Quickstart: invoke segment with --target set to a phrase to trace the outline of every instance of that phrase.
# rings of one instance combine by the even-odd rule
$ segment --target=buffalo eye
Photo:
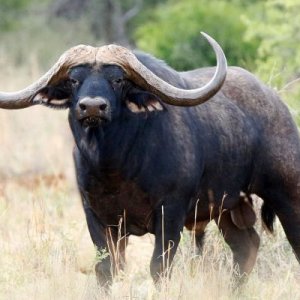
[[[123,79],[121,78],[118,78],[111,80],[111,83],[114,90],[121,87],[123,83]]]
[[[79,80],[72,78],[70,78],[69,81],[72,87],[74,87],[74,88],[78,86],[79,84]]]

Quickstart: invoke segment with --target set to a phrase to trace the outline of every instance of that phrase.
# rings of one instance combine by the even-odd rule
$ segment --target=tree
[[[210,47],[204,39],[200,37],[200,31],[205,31],[215,38],[221,45],[231,65],[247,66],[253,69],[259,39],[254,38],[250,40],[245,40],[244,35],[247,28],[240,16],[247,10],[249,14],[253,13],[257,4],[248,4],[243,1],[234,0],[230,1],[221,1],[213,0],[209,1],[201,0],[188,0],[184,1],[174,0],[170,0],[163,4],[156,6],[148,15],[148,20],[136,30],[135,36],[138,47],[154,54],[169,62],[174,67],[181,70],[194,68],[203,65],[210,65],[215,63],[214,54]]]
[[[1,0],[0,3],[0,30],[2,31],[6,31],[11,30],[17,26],[18,25],[18,21],[21,13],[30,2],[30,0]]]
[[[261,41],[258,48],[256,63],[257,67],[257,71],[262,78],[268,81],[275,86],[280,87],[288,82],[293,80],[300,76],[300,27],[299,18],[300,4],[299,0],[267,0],[263,6],[262,12],[256,20],[246,19],[248,27],[247,36],[248,39],[259,38]]]
[[[129,0],[125,1],[117,0],[56,0],[50,5],[51,16],[62,17],[71,20],[75,20],[79,17],[85,16],[86,20],[89,24],[91,32],[97,39],[101,39],[105,43],[115,43],[128,46],[130,43],[127,31],[127,23],[134,17],[135,17],[140,10],[142,5],[142,0]]]
[[[300,125],[300,43],[300,25],[299,20],[300,2],[297,0],[267,0],[264,4],[260,18],[253,20],[247,20],[248,26],[247,37],[250,39],[257,38],[261,39],[258,49],[258,55],[256,61],[257,68],[256,71],[262,79],[279,90],[280,93],[288,105],[298,125]]]

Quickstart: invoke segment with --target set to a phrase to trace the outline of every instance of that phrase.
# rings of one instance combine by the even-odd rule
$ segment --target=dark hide
[[[117,244],[118,238],[131,235],[142,235],[149,232],[155,234],[155,246],[151,264],[151,274],[155,280],[164,272],[167,261],[171,262],[177,248],[183,228],[195,229],[197,244],[201,248],[205,225],[211,220],[215,220],[233,252],[234,261],[238,264],[241,273],[249,273],[253,268],[259,244],[259,238],[253,227],[255,216],[251,202],[240,196],[241,191],[248,195],[255,193],[264,200],[263,218],[270,229],[276,213],[298,258],[300,257],[300,187],[299,183],[300,167],[300,147],[297,129],[288,110],[276,94],[245,70],[235,67],[229,68],[227,78],[221,90],[207,102],[199,106],[183,108],[162,104],[157,96],[142,90],[135,83],[128,81],[123,71],[118,66],[86,66],[74,68],[70,73],[71,82],[75,83],[69,96],[70,109],[69,120],[76,144],[74,154],[78,183],[92,239],[98,249],[111,248]],[[186,89],[201,86],[213,76],[214,67],[179,73],[149,55],[138,53],[137,58],[156,74],[173,85]],[[113,254],[100,262],[96,268],[99,281],[103,284],[111,280],[110,265],[119,263],[117,257]],[[82,98],[105,102],[108,106],[97,115],[82,120],[87,114],[79,104]],[[162,254],[170,246],[168,259],[163,259]],[[158,109],[150,109],[152,103],[162,106]]]

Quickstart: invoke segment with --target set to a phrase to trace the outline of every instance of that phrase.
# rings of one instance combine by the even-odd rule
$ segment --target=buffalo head
[[[97,126],[111,120],[118,115],[121,105],[126,105],[133,113],[144,109],[153,110],[161,109],[160,100],[168,104],[182,106],[192,106],[203,103],[212,97],[221,87],[225,79],[227,68],[226,59],[222,50],[215,40],[203,33],[215,51],[217,59],[217,67],[213,78],[205,85],[199,88],[188,90],[177,88],[159,78],[140,62],[130,50],[116,45],[110,45],[96,48],[90,46],[80,45],[72,48],[65,52],[46,74],[31,85],[20,91],[10,93],[0,92],[0,108],[13,109],[25,108],[37,104],[41,104],[56,108],[69,108],[83,126]],[[148,102],[145,108],[141,107],[140,102]],[[133,98],[133,102],[125,100]]]

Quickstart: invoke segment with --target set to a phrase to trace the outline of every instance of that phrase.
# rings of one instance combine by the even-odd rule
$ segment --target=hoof
[[[105,288],[108,289],[112,282],[112,277],[110,268],[111,267],[106,265],[108,264],[104,264],[100,262],[98,262],[95,266],[95,270],[97,281],[100,286]]]

